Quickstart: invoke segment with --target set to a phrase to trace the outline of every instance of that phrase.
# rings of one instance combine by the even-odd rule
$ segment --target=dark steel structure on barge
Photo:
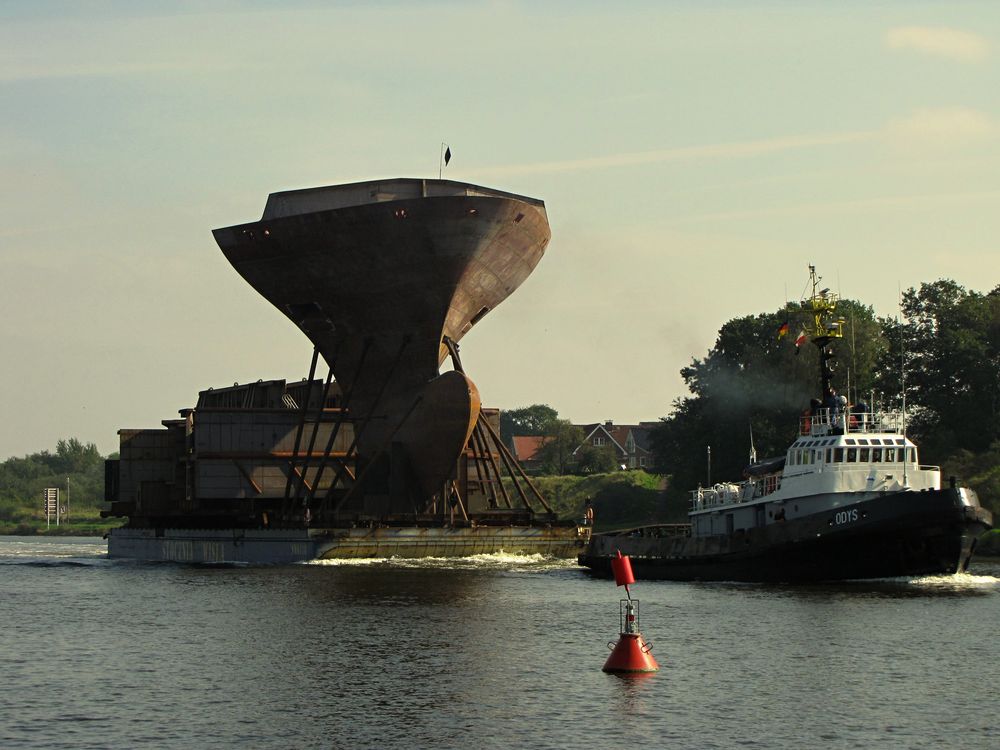
[[[156,430],[122,430],[120,459],[107,463],[108,515],[129,517],[127,525],[109,535],[109,555],[199,561],[241,560],[278,562],[325,557],[461,555],[495,551],[573,555],[586,543],[589,529],[560,523],[500,439],[498,412],[482,408],[478,391],[462,365],[457,342],[529,276],[551,237],[542,201],[448,180],[394,179],[271,194],[260,221],[214,230],[215,239],[234,268],[309,338],[314,346],[307,379],[292,383],[276,380],[201,391],[196,405]],[[321,357],[328,367],[325,378],[316,377]]]

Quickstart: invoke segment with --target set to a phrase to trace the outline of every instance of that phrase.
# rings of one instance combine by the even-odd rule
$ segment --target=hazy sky
[[[1000,3],[992,2],[482,2],[51,2],[7,0],[0,5],[0,380],[4,396],[0,458],[53,448],[58,438],[74,436],[115,451],[118,427],[155,427],[209,386],[307,374],[311,348],[306,338],[231,269],[213,240],[210,229],[260,218],[268,192],[374,178],[436,176],[441,141],[449,142],[454,157],[444,176],[538,197],[546,202],[554,238],[533,276],[463,340],[463,361],[488,404],[507,408],[546,402],[572,421],[657,419],[685,389],[677,370],[712,347],[719,325],[731,318],[775,309],[802,292],[810,261],[840,293],[894,315],[899,289],[947,276],[984,293],[1000,283]]]

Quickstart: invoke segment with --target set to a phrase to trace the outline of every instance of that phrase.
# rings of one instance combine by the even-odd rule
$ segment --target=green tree
[[[882,386],[898,407],[901,399],[901,376],[905,373],[906,398],[911,430],[921,443],[926,457],[938,463],[959,451],[984,452],[1000,437],[1000,286],[987,294],[967,290],[952,280],[944,279],[905,291],[902,306],[904,321],[883,320],[889,348],[882,360]]]
[[[680,371],[692,395],[676,400],[672,414],[662,420],[651,436],[656,471],[672,475],[675,491],[686,491],[707,480],[707,447],[712,447],[712,481],[738,479],[749,458],[751,429],[755,448],[761,457],[782,454],[797,432],[799,415],[810,405],[810,399],[821,397],[818,350],[808,342],[795,349],[796,334],[809,323],[805,311],[798,304],[788,309],[730,320],[721,327],[715,345],[703,359],[696,359]],[[866,392],[875,383],[875,366],[886,347],[882,327],[871,308],[850,300],[841,300],[836,313],[844,319],[844,336],[831,344],[835,353],[833,387],[855,401],[855,394]],[[778,340],[778,329],[787,320],[791,334]]]
[[[536,404],[531,406],[502,411],[500,416],[501,434],[504,440],[508,442],[514,436],[538,436],[550,434],[549,429],[551,424],[558,419],[558,412],[548,405]]]
[[[15,525],[37,523],[42,517],[41,494],[44,487],[59,487],[65,503],[68,480],[70,518],[90,517],[96,520],[104,498],[104,460],[93,443],[85,444],[74,438],[58,441],[56,452],[43,451],[22,457],[11,457],[0,463],[0,523]]]
[[[539,449],[538,454],[542,473],[563,475],[568,473],[575,462],[573,452],[583,442],[585,435],[582,429],[571,424],[568,420],[557,419],[549,424],[547,435],[551,438]]]
[[[81,472],[86,471],[103,462],[95,444],[89,443],[85,445],[75,438],[62,439],[57,442],[56,456],[53,462],[53,468],[64,473]]]
[[[576,470],[582,474],[596,474],[612,472],[619,468],[617,451],[610,445],[596,446],[589,444],[580,445],[576,455]]]

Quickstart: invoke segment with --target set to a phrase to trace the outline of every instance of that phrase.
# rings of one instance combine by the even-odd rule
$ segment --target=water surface
[[[609,641],[617,638],[619,593],[610,581],[590,578],[570,563],[529,557],[483,556],[458,560],[342,562],[273,567],[148,564],[107,559],[100,539],[0,538],[0,748],[538,748],[633,747],[666,748],[1000,748],[993,675],[1000,660],[1000,565],[977,562],[969,575],[808,586],[639,582],[632,591],[641,600],[642,628],[663,668],[651,678],[622,678],[601,673]]]

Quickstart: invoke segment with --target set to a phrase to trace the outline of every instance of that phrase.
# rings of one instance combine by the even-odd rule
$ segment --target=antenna
[[[903,449],[904,453],[903,458],[903,483],[904,487],[908,486],[907,461],[910,451],[906,444],[906,403],[905,358],[905,341],[901,319],[901,315],[903,311],[902,302],[901,286],[898,281],[899,312],[897,319],[900,337],[900,365],[901,387],[902,419],[902,433],[904,440]]]
[[[905,340],[903,328],[901,320],[902,308],[902,302],[901,289],[898,290],[900,311],[897,317],[897,323],[899,331],[900,341],[900,366],[901,388],[902,422],[902,433],[905,439],[906,433],[906,384],[905,361]]]
[[[855,320],[854,309],[852,305],[851,314],[851,367],[856,373],[857,369],[856,360],[855,331]],[[850,400],[850,387],[848,387],[848,397]],[[857,389],[857,384],[855,384],[855,388]]]
[[[750,444],[750,463],[754,465],[757,461],[757,453],[755,447],[753,438],[752,425],[752,419],[749,424]]]

